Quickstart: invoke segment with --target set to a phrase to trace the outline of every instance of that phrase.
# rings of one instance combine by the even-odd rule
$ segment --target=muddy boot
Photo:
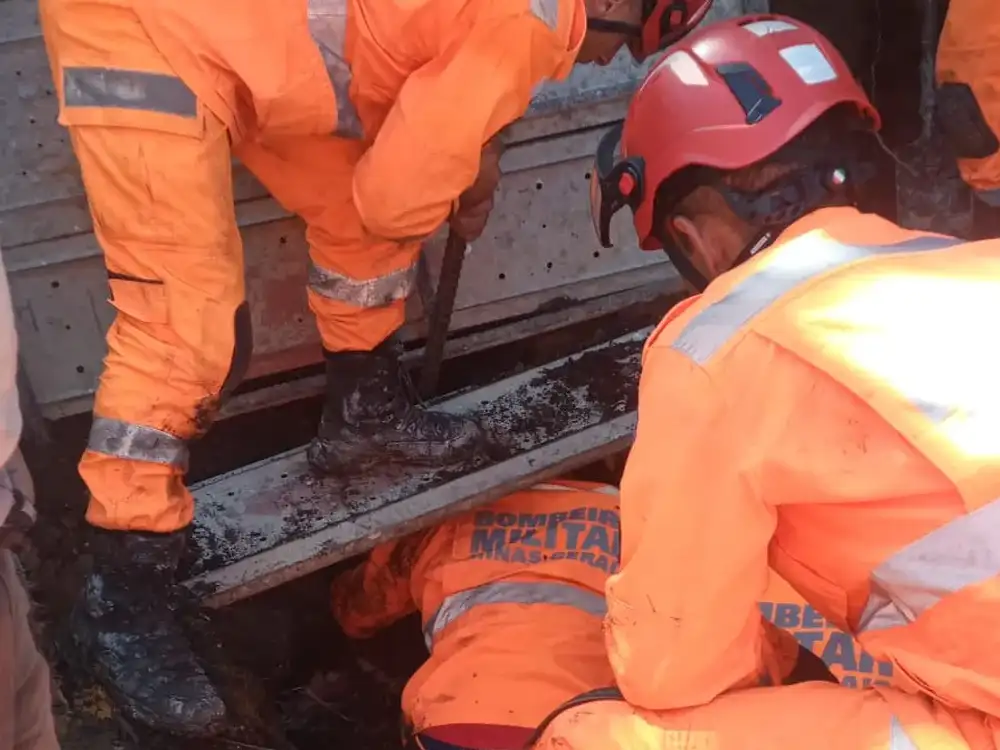
[[[125,718],[134,720],[156,730],[197,737],[215,734],[222,728],[225,711],[224,704],[196,658],[177,618],[180,594],[173,577],[185,544],[186,532],[159,534],[95,530],[94,547],[95,563],[72,614],[72,636],[87,669],[98,679]]]
[[[327,474],[359,474],[376,465],[392,463],[412,466],[457,467],[488,455],[491,443],[484,430],[471,419],[423,409],[413,405],[408,395],[399,358],[401,347],[391,339],[370,352],[326,353],[327,398],[318,434],[309,447],[308,460],[315,470]]]

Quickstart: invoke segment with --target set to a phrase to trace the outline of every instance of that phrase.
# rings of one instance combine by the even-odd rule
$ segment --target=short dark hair
[[[716,190],[703,190],[698,188],[720,183],[742,192],[755,192],[761,190],[788,173],[830,158],[835,153],[847,162],[859,160],[864,152],[864,141],[872,132],[870,123],[852,104],[841,104],[832,108],[819,117],[802,132],[770,156],[747,167],[730,171],[695,165],[688,167],[661,183],[654,197],[654,227],[659,230],[671,216],[682,215],[690,217],[707,213],[716,213],[726,202]],[[830,205],[843,202],[840,198],[831,195]]]

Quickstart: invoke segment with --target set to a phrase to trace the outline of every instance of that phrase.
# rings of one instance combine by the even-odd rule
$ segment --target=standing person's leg
[[[94,422],[79,470],[91,494],[86,520],[98,528],[93,545],[95,564],[74,614],[73,631],[84,658],[127,716],[160,729],[197,735],[215,731],[224,718],[224,706],[196,658],[175,615],[178,591],[173,579],[193,514],[193,500],[184,483],[189,441],[207,431],[222,399],[242,378],[251,350],[250,320],[244,299],[242,249],[233,206],[230,144],[225,126],[202,105],[154,46],[127,4],[112,1],[42,0],[41,19],[61,105],[60,122],[67,126],[80,164],[97,238],[104,252],[116,317],[107,337],[108,351],[94,407]]]
[[[30,625],[30,600],[21,579],[13,552],[7,545],[18,543],[34,518],[34,496],[31,478],[20,452],[15,452],[0,471],[0,512],[3,530],[0,534],[0,750],[59,750],[53,720],[49,667],[35,644]]]
[[[27,593],[20,579],[13,553],[3,549],[0,553],[0,671],[0,749],[5,750],[57,750],[59,746],[53,722],[49,667],[38,649],[31,632],[29,616],[30,605]]]
[[[484,450],[486,437],[472,420],[414,407],[400,379],[400,346],[393,335],[405,321],[405,302],[413,287],[420,248],[419,242],[396,243],[376,238],[366,233],[352,202],[352,172],[364,149],[360,142],[328,137],[275,139],[242,147],[238,155],[283,206],[306,220],[310,257],[308,297],[319,327],[327,365],[327,399],[319,434],[310,447],[309,458],[315,468],[330,473],[362,471],[379,461],[432,466],[452,465],[474,458]]]

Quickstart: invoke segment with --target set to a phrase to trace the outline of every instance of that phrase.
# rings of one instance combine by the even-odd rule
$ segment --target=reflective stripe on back
[[[947,237],[921,237],[892,245],[880,246],[849,245],[807,234],[774,249],[776,256],[768,263],[742,280],[720,299],[708,305],[693,317],[669,347],[686,355],[700,365],[704,365],[743,327],[781,297],[812,278],[870,256],[939,250],[963,244],[963,240]]]
[[[605,596],[573,584],[554,582],[512,582],[508,581],[490,583],[446,597],[439,608],[428,620],[424,627],[425,642],[430,650],[436,636],[447,626],[476,606],[495,604],[543,604],[569,606],[601,618],[607,613]]]
[[[180,78],[163,74],[132,70],[94,67],[66,67],[63,71],[64,106],[72,107],[117,108],[158,113],[194,119],[197,115],[197,100],[195,95]]]
[[[186,469],[188,460],[188,448],[184,440],[159,429],[109,418],[95,417],[89,434],[87,450],[119,458],[173,466]]]

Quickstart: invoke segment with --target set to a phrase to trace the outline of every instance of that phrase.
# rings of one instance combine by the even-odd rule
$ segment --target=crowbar
[[[438,382],[457,291],[468,243],[454,231],[449,229],[442,260],[441,270],[434,298],[434,303],[429,318],[428,331],[419,383],[419,391],[422,398],[428,398],[434,395]]]

